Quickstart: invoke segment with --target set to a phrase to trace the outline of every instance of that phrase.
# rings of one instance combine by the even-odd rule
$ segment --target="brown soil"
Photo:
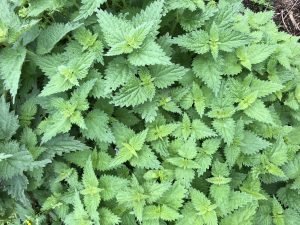
[[[275,12],[274,20],[280,28],[280,29],[285,31],[293,35],[300,36],[300,0],[271,0],[272,4],[272,6],[271,6]],[[250,0],[243,0],[245,6],[256,12],[266,10],[266,8],[260,5],[254,3]]]

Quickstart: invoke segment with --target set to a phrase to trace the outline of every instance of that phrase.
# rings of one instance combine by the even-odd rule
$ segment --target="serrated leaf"
[[[116,44],[118,44],[125,40],[123,39],[128,32],[128,31],[132,29],[134,27],[127,21],[117,17],[112,14],[107,12],[107,11],[100,10],[97,14],[98,20],[99,23],[105,38],[106,43],[111,47]]]
[[[193,97],[194,101],[194,105],[197,112],[200,116],[201,117],[203,116],[206,105],[205,102],[205,98],[202,91],[199,86],[195,83],[193,83],[192,92]]]
[[[135,26],[139,25],[143,23],[147,23],[151,22],[152,24],[151,36],[154,37],[158,34],[158,31],[161,20],[161,18],[163,14],[164,5],[164,1],[162,0],[156,0],[148,5],[145,9],[141,11],[132,18],[132,22]]]
[[[82,129],[81,131],[86,138],[100,142],[106,142],[110,143],[114,141],[114,138],[112,132],[109,127],[108,125],[109,119],[108,115],[102,111],[98,109],[96,109],[88,113],[85,119],[86,129]]]
[[[0,78],[4,81],[4,85],[7,90],[9,90],[13,98],[14,99],[15,99],[19,85],[19,81],[20,79],[22,66],[24,62],[26,55],[26,50],[24,47],[10,48],[6,47],[0,51]]]
[[[0,100],[0,140],[9,140],[16,132],[19,126],[19,122],[17,116],[13,113],[15,112],[10,112],[9,108],[9,104],[5,102],[5,100],[3,96],[2,96]]]
[[[272,144],[253,133],[249,131],[245,131],[243,140],[241,142],[241,151],[245,154],[255,154],[259,152],[259,151],[267,148]]]
[[[101,223],[103,223],[103,225],[115,225],[120,223],[121,221],[120,217],[112,212],[110,209],[106,208],[104,208],[102,207],[99,211],[99,215],[101,219]]]
[[[174,64],[176,65],[169,65],[171,66],[165,65],[167,66],[161,65],[151,66],[150,69],[151,76],[154,78],[154,85],[159,88],[166,88],[171,85],[178,81],[186,74],[188,70],[181,66]]]
[[[232,142],[235,134],[235,125],[236,125],[235,121],[231,118],[226,118],[224,119],[215,119],[213,122],[213,126],[220,135],[229,146]]]
[[[141,47],[130,54],[129,53],[128,59],[131,64],[137,66],[154,65],[158,64],[159,65],[169,65],[171,64],[170,59],[159,45],[155,42],[151,40],[147,40],[149,41],[145,41],[145,42]]]
[[[252,118],[264,123],[273,124],[273,119],[269,110],[265,107],[264,103],[260,100],[256,100],[250,107],[244,110],[245,114],[251,118]]]
[[[209,37],[208,33],[202,30],[197,30],[178,37],[174,38],[172,42],[180,46],[185,48],[198,54],[203,54],[208,52],[210,48],[209,47]]]
[[[130,65],[126,59],[122,57],[117,57],[109,63],[105,71],[105,93],[109,93],[115,90],[122,85],[129,81],[131,77],[132,77],[136,74],[137,70],[134,66]]]
[[[118,106],[135,106],[143,103],[147,101],[147,100],[151,100],[154,96],[155,92],[155,88],[154,83],[150,82],[144,85],[141,83],[143,82],[136,78],[131,78],[125,86],[119,90],[113,98],[112,103],[113,103]]]
[[[214,93],[218,93],[221,84],[222,74],[221,66],[219,62],[215,62],[212,58],[208,57],[201,57],[199,56],[194,59],[193,64],[193,70],[197,77],[201,78],[206,85],[214,91]]]
[[[30,168],[31,164],[33,161],[33,159],[28,150],[23,147],[19,148],[21,147],[15,142],[9,142],[4,144],[0,143],[0,148],[1,152],[12,156],[8,157],[5,157],[7,158],[1,161],[0,162],[0,178],[5,179],[3,180],[9,179],[16,175],[20,175],[26,170]]]
[[[54,47],[65,35],[71,31],[76,29],[82,25],[79,23],[69,23],[65,24],[59,23],[54,23],[50,25],[38,36],[37,43],[37,53],[42,55],[50,52]]]
[[[82,5],[81,6],[79,10],[79,15],[73,20],[76,21],[77,21],[81,19],[84,19],[93,14],[97,9],[102,4],[106,2],[106,0],[81,0]]]

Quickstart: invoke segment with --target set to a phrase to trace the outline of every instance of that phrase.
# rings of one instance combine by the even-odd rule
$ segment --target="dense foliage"
[[[0,10],[0,141],[0,224],[53,225],[133,225],[137,224],[150,225],[300,225],[300,47],[298,39],[278,30],[272,19],[273,12],[253,13],[236,0],[205,1],[200,0],[1,0]]]

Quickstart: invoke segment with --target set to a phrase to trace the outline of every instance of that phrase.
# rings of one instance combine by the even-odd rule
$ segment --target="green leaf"
[[[109,93],[116,90],[119,87],[127,82],[137,73],[137,69],[135,67],[128,63],[128,62],[125,58],[121,57],[117,57],[111,61],[108,65],[105,71],[105,93]]]
[[[83,225],[83,224],[87,225],[91,225],[93,224],[89,217],[87,212],[85,211],[78,192],[76,190],[76,194],[75,192],[72,202],[73,200],[74,211],[66,216],[64,221],[66,225],[78,224]]]
[[[275,50],[277,48],[273,45],[261,44],[256,44],[245,47],[239,48],[237,51],[237,56],[239,59],[242,65],[251,70],[252,65],[260,63],[267,59]]]
[[[198,139],[204,139],[202,138],[212,137],[216,136],[216,133],[204,123],[199,120],[194,120],[192,123],[192,136],[193,136]]]
[[[93,220],[98,221],[99,221],[99,215],[97,211],[97,209],[100,203],[101,198],[100,195],[101,189],[98,187],[99,183],[94,171],[92,163],[91,157],[89,157],[84,168],[82,177],[82,181],[84,188],[85,189],[81,190],[81,194],[83,194],[84,198],[84,202],[87,211]]]
[[[67,135],[60,135],[43,144],[42,147],[46,148],[47,149],[41,156],[42,159],[50,159],[54,158],[55,154],[60,156],[65,153],[68,153],[78,151],[82,151],[90,148],[78,140],[75,140],[74,137]]]
[[[148,131],[148,129],[147,129],[143,131],[137,134],[136,134],[128,140],[122,140],[125,142],[119,142],[118,138],[116,137],[118,146],[119,144],[120,150],[116,153],[116,157],[113,160],[111,164],[111,167],[113,167],[125,162],[129,160],[133,157],[137,157],[138,159],[138,152],[144,150],[143,147],[145,143],[146,138]]]
[[[32,156],[30,154],[24,147],[19,148],[21,147],[15,142],[9,142],[7,143],[3,143],[5,144],[0,143],[0,152],[6,154],[6,158],[0,161],[0,178],[3,179],[9,179],[16,175],[20,175],[25,171],[29,169],[33,160]]]
[[[283,90],[283,85],[270,81],[266,81],[258,79],[252,79],[251,86],[251,90],[252,88],[253,92],[257,91],[258,98],[259,97],[264,97],[271,94],[281,90],[282,88]]]
[[[98,187],[98,183],[99,183],[97,178],[94,172],[91,158],[89,156],[89,158],[86,162],[86,164],[84,168],[82,179],[83,184],[85,188],[94,187]]]
[[[197,139],[202,139],[204,138],[216,136],[216,133],[204,123],[200,120],[197,119],[191,122],[186,113],[185,115],[184,113],[182,122],[180,126],[177,130],[175,134],[177,137],[181,137],[185,139],[186,139],[191,136]]]
[[[298,191],[296,190],[291,189],[287,186],[279,189],[277,193],[277,196],[280,201],[284,206],[289,207],[299,212],[299,208],[298,206],[300,202],[300,199]]]
[[[98,109],[96,109],[88,113],[85,119],[86,129],[81,129],[81,131],[86,138],[100,142],[106,142],[110,143],[114,141],[114,138],[112,132],[109,127],[108,125],[109,119],[108,115],[102,111]]]
[[[136,217],[138,221],[142,221],[143,214],[143,210],[146,204],[146,199],[149,197],[144,193],[144,189],[139,183],[135,176],[132,177],[132,183],[131,181],[130,187],[123,188],[117,195],[116,197],[118,202],[128,208],[128,207],[134,210],[133,211],[133,212]],[[138,198],[135,196],[139,196]]]
[[[39,96],[46,96],[66,91],[70,89],[75,86],[79,86],[79,81],[87,76],[90,68],[93,63],[94,59],[94,54],[90,53],[86,53],[71,59],[66,64],[62,64],[59,62],[55,65],[56,62],[47,62],[48,60],[52,60],[52,57],[46,58],[43,60],[38,61],[39,66],[45,71],[50,80],[46,86],[45,85]],[[58,61],[60,58],[58,56]]]
[[[158,139],[162,139],[167,136],[174,132],[177,129],[178,125],[179,124],[166,124],[164,125],[156,126],[152,128],[152,126],[148,132],[147,141],[154,141]]]
[[[151,37],[152,36],[153,37],[157,36],[159,27],[160,25],[162,15],[163,17],[164,1],[162,0],[156,0],[148,5],[144,10],[142,10],[132,18],[132,23],[136,26],[137,26],[144,23],[152,23]]]
[[[116,225],[120,223],[121,221],[120,217],[112,212],[110,209],[106,208],[102,208],[104,207],[100,208],[99,212],[99,216],[101,219],[101,224],[106,225]]]
[[[177,37],[173,39],[173,43],[185,48],[198,54],[203,54],[208,52],[210,48],[209,47],[209,37],[208,33],[202,30],[197,30]]]
[[[127,106],[125,107],[131,106],[135,106],[143,103],[147,101],[148,100],[152,100],[155,94],[155,87],[152,81],[147,82],[144,83],[137,78],[134,77],[129,80],[127,84],[120,89],[113,98],[112,103],[113,103],[117,106],[122,106],[120,107]]]
[[[42,0],[38,1],[35,1],[31,2],[30,6],[28,8],[28,13],[27,15],[31,17],[36,17],[40,15],[42,13],[47,10],[54,10],[59,6],[56,1],[53,1]]]
[[[153,203],[159,200],[164,194],[165,193],[171,188],[171,183],[169,182],[159,182],[161,183],[155,182],[147,182],[149,183],[145,183],[144,188],[145,186],[146,194],[147,192],[149,196],[147,200],[149,203]]]
[[[146,40],[142,46],[141,47],[130,54],[129,53],[128,59],[131,64],[136,66],[155,65],[155,64],[162,65],[169,65],[171,64],[170,59],[163,50],[157,43],[152,40]]]
[[[130,164],[135,167],[149,169],[155,169],[159,168],[160,164],[160,162],[155,154],[149,147],[145,147],[138,153],[138,157],[135,157],[130,160]]]
[[[192,11],[194,11],[199,8],[204,10],[205,6],[205,4],[203,0],[168,0],[167,2],[167,6],[170,10],[179,9],[188,9]]]
[[[19,126],[19,122],[17,116],[13,113],[15,112],[10,112],[9,108],[9,104],[5,102],[5,100],[3,96],[2,96],[0,100],[0,140],[9,140],[16,132]]]
[[[259,151],[267,148],[272,144],[253,133],[249,131],[245,131],[244,133],[244,137],[241,144],[241,151],[245,154],[255,154],[259,152]]]
[[[87,17],[92,15],[97,9],[100,5],[106,2],[106,0],[95,0],[97,1],[91,0],[81,0],[82,5],[81,6],[79,10],[79,15],[73,20],[76,21],[77,21],[81,19],[86,19]]]
[[[220,29],[220,33],[219,35],[220,37],[219,42],[220,42],[219,46],[220,50],[227,52],[231,52],[235,49],[241,46],[245,46],[245,45],[249,44],[250,40],[251,40],[249,36],[242,33],[238,32],[228,29]]]
[[[109,175],[102,175],[99,180],[99,185],[102,190],[103,188],[103,191],[101,193],[103,200],[107,201],[113,199],[118,193],[123,188],[128,185],[128,180],[125,179],[120,177]]]
[[[28,180],[26,176],[24,175],[17,175],[5,181],[5,185],[3,188],[3,190],[7,192],[10,196],[16,200],[21,202],[21,203],[25,204],[28,202],[28,198],[26,197],[25,192],[27,188],[28,184]]]
[[[144,23],[131,30],[124,36],[124,40],[121,42],[117,44],[112,45],[110,50],[105,54],[108,56],[112,56],[119,55],[125,53],[127,54],[132,52],[140,48],[150,31],[151,31],[152,25],[151,23]]]
[[[178,183],[175,183],[163,196],[160,200],[160,202],[174,209],[178,209],[182,206],[183,202],[183,198],[184,198],[187,191],[185,188],[185,187]]]
[[[223,119],[215,119],[213,122],[213,126],[220,135],[228,145],[232,144],[235,133],[235,125],[236,125],[235,121],[231,118],[227,118]]]
[[[166,88],[169,86],[170,86],[181,79],[188,71],[188,70],[181,66],[175,64],[173,65],[161,65],[151,66],[150,69],[151,76],[154,78],[154,85],[159,88]]]
[[[251,106],[244,110],[244,113],[251,118],[255,119],[260,122],[271,124],[275,123],[273,121],[273,120],[272,116],[269,110],[265,107],[264,103],[260,100],[256,100]]]
[[[54,115],[56,116],[50,117],[44,120],[39,124],[39,128],[43,133],[42,139],[42,143],[44,143],[48,141],[60,133],[64,133],[68,132],[71,128],[71,123],[68,119],[60,117],[62,116],[58,114]]]
[[[218,62],[214,61],[211,57],[205,56],[207,57],[202,57],[198,56],[194,59],[193,64],[193,70],[197,77],[201,78],[206,85],[216,93],[218,93],[218,92],[220,88],[221,82],[222,76],[221,78],[222,73],[220,61]]]
[[[201,117],[203,116],[206,105],[205,102],[205,98],[202,91],[199,86],[195,83],[193,83],[192,92],[194,101],[194,105],[197,112],[200,116]]]
[[[24,47],[10,48],[6,47],[0,51],[0,78],[5,81],[4,82],[4,87],[9,90],[13,98],[14,99],[15,99],[17,92],[19,88],[19,81],[20,79],[22,66],[24,62],[26,55],[26,50]]]
[[[254,205],[250,205],[245,207],[244,207],[237,210],[233,212],[233,213],[221,220],[220,225],[229,225],[233,223],[248,225],[254,224],[252,223],[256,210],[256,206]]]
[[[99,24],[104,35],[104,38],[107,44],[111,47],[124,41],[124,38],[128,32],[128,31],[133,29],[133,26],[127,21],[119,18],[106,11],[100,10],[97,14]]]
[[[202,218],[205,224],[217,225],[218,224],[217,215],[215,211],[215,210],[217,206],[214,204],[212,204],[210,200],[202,193],[194,189],[192,189],[191,192],[191,201],[195,209]]]
[[[45,54],[50,52],[61,39],[68,33],[76,29],[82,25],[78,23],[69,23],[65,24],[59,23],[54,23],[50,25],[38,36],[37,43],[37,53],[41,55]]]

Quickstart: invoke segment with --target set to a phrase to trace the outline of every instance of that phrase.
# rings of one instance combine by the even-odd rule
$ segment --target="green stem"
[[[107,0],[105,3],[106,7],[107,10],[109,8],[109,4]]]
[[[123,7],[126,8],[127,8],[127,5],[126,0],[122,0]]]
[[[170,30],[170,34],[174,35],[174,33],[176,29],[177,23],[178,25],[179,18],[179,14],[180,13],[176,12],[176,19],[173,24]]]

